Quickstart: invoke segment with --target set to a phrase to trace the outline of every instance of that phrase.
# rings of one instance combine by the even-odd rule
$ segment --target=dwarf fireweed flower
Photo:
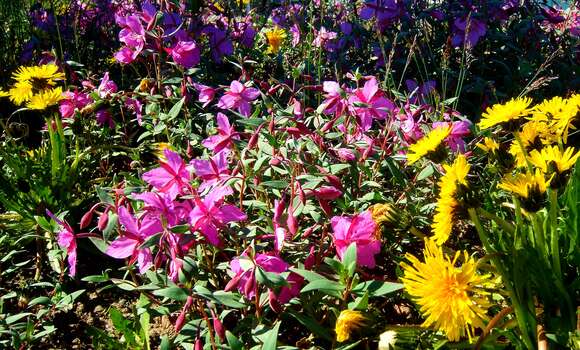
[[[429,133],[415,143],[410,146],[409,147],[407,155],[407,163],[410,165],[416,162],[420,159],[424,157],[430,158],[435,161],[441,161],[441,153],[445,153],[443,141],[447,138],[451,131],[451,126],[445,125],[434,129]]]
[[[323,84],[323,90],[326,94],[325,95],[325,101],[323,101],[322,105],[324,109],[324,113],[329,114],[334,113],[336,117],[342,115],[346,110],[348,106],[348,97],[346,93],[340,86],[337,82],[329,81],[325,81]]]
[[[266,40],[267,38],[268,47],[266,51],[267,54],[274,54],[278,53],[283,43],[287,36],[285,30],[278,27],[269,30],[265,32]]]
[[[451,166],[443,165],[446,172],[439,182],[438,185],[440,192],[434,217],[433,223],[431,226],[433,234],[433,238],[438,245],[444,244],[448,239],[452,231],[454,221],[454,217],[459,206],[458,194],[462,189],[466,189],[468,185],[467,181],[467,177],[470,167],[464,155],[459,155]]]
[[[260,253],[256,254],[253,260],[249,259],[244,251],[241,257],[237,257],[230,261],[230,268],[235,275],[224,289],[229,290],[235,287],[248,299],[253,299],[256,294],[257,283],[255,275],[255,270],[257,266],[267,272],[280,273],[287,271],[290,266],[283,260],[276,256]]]
[[[224,197],[233,193],[233,190],[228,186],[221,186],[223,187],[214,188],[207,194],[203,200],[199,198],[195,199],[195,206],[189,214],[190,223],[192,226],[193,230],[197,230],[202,233],[205,238],[213,245],[217,246],[220,242],[218,234],[218,228],[222,227],[228,223],[247,220],[247,216],[239,209],[233,205],[223,204]]]
[[[106,98],[110,96],[112,94],[117,92],[118,90],[116,83],[109,78],[109,72],[105,72],[99,86],[98,85],[97,91],[98,95],[102,98]]]
[[[336,216],[331,219],[331,224],[333,231],[333,239],[338,256],[342,260],[343,256],[347,249],[352,243],[356,243],[357,255],[357,265],[364,266],[371,268],[375,268],[375,262],[374,255],[380,252],[381,248],[381,242],[375,236],[377,225],[373,219],[371,212],[367,210],[359,214],[352,216]]]
[[[366,319],[360,311],[352,310],[342,310],[337,319],[335,327],[336,339],[339,342],[344,342],[349,340],[353,332],[362,327],[365,323]]]
[[[198,101],[203,103],[203,107],[205,108],[214,98],[217,89],[215,89],[205,85],[197,83],[192,84],[196,90],[197,90],[199,95],[198,97]]]
[[[183,193],[184,189],[189,188],[189,181],[191,180],[191,176],[187,168],[185,163],[178,154],[166,148],[164,152],[167,162],[161,161],[160,166],[143,174],[142,179],[152,185],[159,191],[169,194],[172,199],[175,199],[178,195]]]
[[[231,125],[228,120],[227,116],[222,113],[218,112],[216,117],[217,121],[217,128],[218,134],[210,137],[202,141],[202,145],[215,153],[219,153],[223,150],[229,150],[233,144],[234,140],[240,140],[239,134]]]
[[[152,266],[153,257],[150,248],[139,248],[142,243],[150,236],[163,230],[160,221],[156,218],[147,217],[139,222],[125,207],[119,207],[118,211],[119,223],[124,226],[122,234],[110,244],[106,251],[106,255],[119,259],[131,257],[130,263],[137,261],[141,275]]]
[[[552,178],[548,180],[545,179],[543,174],[537,169],[535,173],[521,173],[514,175],[507,176],[498,186],[500,188],[516,195],[521,200],[523,208],[531,212],[536,212],[542,207],[545,201],[545,194]]]
[[[170,54],[174,61],[176,63],[186,68],[191,68],[199,64],[200,60],[200,50],[198,46],[195,41],[179,41],[174,47],[170,49]]]
[[[452,260],[444,254],[441,247],[431,240],[426,239],[423,255],[423,261],[412,255],[406,253],[406,258],[411,263],[401,262],[404,273],[402,280],[405,289],[419,306],[421,313],[425,316],[424,327],[431,327],[443,331],[450,341],[457,341],[467,334],[471,340],[474,328],[482,328],[487,317],[486,313],[490,305],[486,297],[488,293],[483,289],[490,285],[490,276],[477,274],[477,262],[465,252],[457,252]],[[460,257],[464,258],[461,267],[455,267]]]
[[[61,248],[66,249],[67,255],[67,260],[69,267],[69,275],[74,277],[76,273],[77,253],[77,246],[76,239],[74,231],[70,225],[65,221],[58,219],[53,213],[46,209],[46,214],[56,222],[62,229],[58,232],[57,243]]]
[[[195,159],[191,161],[192,166],[196,175],[204,181],[199,187],[199,191],[202,191],[217,184],[221,181],[230,178],[230,174],[229,174],[227,157],[228,151],[224,150],[215,155],[208,160],[199,159]]]
[[[375,77],[372,77],[364,83],[364,87],[354,90],[352,95],[348,99],[349,106],[358,118],[362,131],[366,131],[370,129],[373,119],[383,120],[394,110],[395,106],[392,101],[383,96],[383,92],[379,90],[379,86]]]
[[[531,98],[515,98],[517,99],[512,99],[504,104],[497,104],[487,108],[485,113],[482,114],[482,119],[478,124],[479,128],[483,130],[498,125],[506,127],[509,129],[514,129],[512,125],[506,125],[508,124],[515,123],[524,117],[528,115],[530,111],[529,107],[532,102]]]
[[[218,108],[225,109],[237,109],[240,114],[245,117],[249,117],[251,113],[251,102],[259,97],[260,93],[258,89],[247,87],[238,81],[235,80],[231,82],[230,87],[220,99],[217,105]]]
[[[485,21],[476,19],[474,18],[468,17],[466,18],[459,18],[455,19],[452,29],[454,34],[451,40],[451,44],[455,47],[458,47],[465,43],[466,43],[468,47],[474,47],[477,43],[486,33],[486,26]]]
[[[74,91],[76,92],[65,92],[62,94],[63,98],[60,102],[59,106],[59,110],[62,118],[70,118],[74,116],[75,110],[81,110],[85,107],[93,102],[92,98],[90,98],[88,94],[80,92]]]

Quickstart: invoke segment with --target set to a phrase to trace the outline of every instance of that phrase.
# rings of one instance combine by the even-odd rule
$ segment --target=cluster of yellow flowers
[[[464,155],[458,155],[451,165],[443,165],[444,174],[438,183],[439,195],[431,228],[433,236],[425,241],[425,248],[422,261],[415,256],[407,254],[408,263],[401,263],[404,275],[402,279],[405,289],[419,306],[426,319],[423,325],[443,331],[449,340],[456,341],[466,335],[471,339],[473,329],[483,327],[490,304],[487,289],[492,286],[491,276],[478,273],[476,261],[464,251],[456,252],[452,260],[443,251],[443,245],[451,235],[458,211],[463,206],[470,206],[461,199],[469,190],[468,174],[471,166]],[[572,133],[580,124],[580,95],[576,94],[567,99],[556,97],[533,106],[530,98],[515,98],[504,104],[497,104],[487,109],[478,125],[481,130],[494,128],[492,135],[484,138],[477,146],[490,155],[489,159],[508,158],[512,160],[510,166],[506,167],[499,188],[516,196],[521,201],[523,209],[533,212],[543,207],[545,194],[548,188],[558,189],[566,184],[567,175],[580,157],[580,153],[571,146]],[[410,147],[407,154],[407,164],[412,164],[423,158],[442,163],[447,156],[443,144],[450,132],[450,128],[436,128]],[[457,268],[460,256],[464,262]]]
[[[0,90],[0,97],[9,97],[14,104],[19,106],[25,104],[28,109],[43,110],[50,106],[55,105],[62,99],[62,88],[57,86],[57,82],[64,80],[65,76],[55,64],[46,64],[41,66],[21,67],[11,76],[15,81],[11,88],[7,91]]]

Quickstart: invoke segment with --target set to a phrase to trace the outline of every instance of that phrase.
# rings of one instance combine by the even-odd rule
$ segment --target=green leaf
[[[245,119],[239,119],[235,121],[237,123],[243,125],[251,126],[252,127],[256,127],[256,128],[265,122],[264,119],[258,118],[249,118]]]
[[[327,329],[323,327],[317,322],[312,318],[301,313],[292,310],[288,310],[289,314],[292,316],[303,325],[310,331],[317,336],[324,339],[328,341],[332,341],[333,340],[329,333]]]
[[[228,330],[226,330],[226,337],[229,347],[230,345],[231,350],[243,350],[243,343],[233,334]]]
[[[166,287],[168,288],[161,289],[153,292],[154,295],[159,296],[165,297],[174,300],[181,301],[185,301],[189,295],[188,291],[185,289],[178,287]]]
[[[90,236],[89,239],[103,254],[105,254],[108,247],[106,243],[102,238]]]
[[[262,347],[262,350],[276,350],[278,333],[281,322],[277,322],[272,329],[265,334]]]
[[[30,313],[20,313],[18,314],[12,315],[5,318],[4,322],[9,325],[14,323],[32,314]]]
[[[294,272],[303,277],[308,281],[311,282],[316,280],[325,279],[325,277],[315,272],[308,270],[301,269],[295,268],[290,268],[290,271]]]
[[[45,296],[41,296],[41,297],[34,298],[33,300],[29,301],[28,306],[29,307],[40,304],[41,305],[45,305],[49,303],[50,303],[50,298],[49,298]]]
[[[117,213],[109,212],[108,217],[108,221],[106,226],[104,230],[103,231],[103,239],[108,242],[111,233],[116,226],[117,226],[118,217]]]
[[[261,267],[258,266],[255,272],[258,282],[265,285],[269,288],[275,288],[285,286],[289,286],[285,278],[278,274],[264,271]]]
[[[265,181],[259,184],[264,187],[269,187],[279,189],[284,189],[288,187],[288,182],[284,180],[274,180],[270,181]]]
[[[177,117],[179,114],[185,101],[185,97],[184,97],[178,101],[171,109],[168,113],[167,116],[167,120],[171,120]]]
[[[352,310],[366,310],[368,306],[369,294],[367,290],[361,297],[357,297],[354,301],[348,304],[348,308]]]
[[[357,248],[356,243],[351,243],[347,249],[343,257],[343,264],[347,273],[347,277],[351,278],[356,269],[357,255]]]
[[[242,303],[239,302],[239,297],[235,294],[231,292],[217,291],[213,293],[213,296],[216,302],[220,304],[234,308],[241,308],[246,307],[246,305]]]
[[[363,295],[368,292],[369,296],[374,297],[380,296],[392,293],[401,290],[403,287],[403,285],[399,283],[373,280],[375,281],[367,281],[359,283],[356,287],[353,288],[352,292],[358,295]]]
[[[417,177],[417,181],[421,181],[431,176],[434,172],[434,167],[430,164],[428,164],[419,174]]]
[[[342,292],[345,288],[345,286],[337,282],[325,279],[321,279],[323,280],[318,280],[310,282],[303,289],[302,287],[301,293],[312,291],[320,291],[331,296],[340,297]]]

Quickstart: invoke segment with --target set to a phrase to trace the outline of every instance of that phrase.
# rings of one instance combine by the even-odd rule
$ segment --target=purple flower
[[[227,155],[228,151],[224,150],[211,157],[209,160],[195,159],[191,161],[195,174],[204,182],[200,185],[199,190],[202,191],[213,186],[223,180],[226,180],[230,178],[228,167]]]
[[[379,90],[378,82],[375,77],[372,77],[365,83],[363,88],[357,88],[349,98],[349,105],[359,120],[359,123],[362,131],[366,131],[370,129],[373,119],[377,119],[381,120],[385,119],[388,115],[395,107],[392,101],[383,96],[383,92]]]
[[[118,91],[117,84],[116,86],[115,82],[109,79],[109,72],[105,72],[97,89],[98,94],[101,98],[105,98]]]
[[[343,114],[347,108],[348,104],[348,99],[344,90],[342,90],[340,86],[337,82],[329,81],[323,81],[323,91],[326,92],[325,99],[322,104],[324,107],[324,113],[329,114],[334,113],[337,117]]]
[[[464,18],[459,18],[454,20],[453,27],[453,35],[451,43],[454,47],[458,47],[464,44],[465,39],[467,40],[466,43],[468,47],[474,47],[477,43],[486,33],[486,26],[485,21],[469,17]]]
[[[368,210],[353,216],[336,216],[331,219],[331,224],[333,231],[333,239],[339,259],[342,259],[347,249],[352,243],[356,243],[357,253],[357,265],[364,266],[371,268],[375,267],[375,262],[374,255],[380,252],[381,248],[381,243],[375,236],[376,224],[372,218],[372,214]]]
[[[239,209],[233,205],[222,204],[224,197],[233,193],[233,190],[228,186],[213,188],[207,196],[202,200],[198,198],[195,200],[196,205],[189,214],[190,222],[194,230],[201,232],[208,241],[214,246],[218,246],[220,242],[217,229],[230,222],[243,221],[248,217]]]
[[[133,62],[143,49],[145,44],[145,30],[138,15],[130,15],[125,17],[117,17],[116,20],[119,25],[123,27],[119,34],[119,40],[126,45],[114,55],[117,61],[126,64]]]
[[[245,117],[249,117],[251,113],[251,102],[259,97],[260,93],[258,89],[246,87],[245,85],[236,80],[235,80],[230,83],[230,88],[220,99],[217,105],[218,108],[225,109],[237,109],[240,114]]]
[[[288,270],[289,265],[279,257],[272,255],[257,253],[253,261],[248,258],[247,257],[245,252],[242,256],[237,257],[230,261],[230,267],[235,275],[226,288],[228,290],[237,286],[237,289],[248,299],[253,299],[255,295],[257,281],[255,277],[255,271],[258,266],[265,271],[279,274]]]
[[[131,264],[136,260],[138,263],[140,273],[142,274],[152,266],[153,259],[150,248],[139,249],[140,245],[149,237],[163,230],[162,226],[158,220],[142,220],[140,223],[126,208],[121,206],[118,210],[119,219],[119,223],[124,226],[123,234],[113,241],[106,250],[106,254],[114,258],[123,259],[131,256]]]
[[[170,54],[175,62],[185,68],[191,68],[199,64],[200,60],[200,50],[194,41],[180,41],[170,50]]]
[[[131,110],[133,110],[136,115],[137,119],[139,125],[142,125],[142,104],[139,100],[131,98],[128,98],[125,102],[125,106]]]
[[[203,140],[202,145],[215,153],[217,153],[225,149],[230,149],[231,145],[233,144],[233,140],[240,140],[239,134],[230,124],[227,116],[222,113],[217,112],[218,135],[214,135],[207,138],[208,139]]]
[[[187,169],[186,164],[178,154],[168,149],[164,149],[164,154],[167,160],[166,162],[160,161],[160,167],[154,169],[147,172],[142,175],[143,180],[150,184],[162,193],[166,193],[170,196],[171,200],[175,199],[179,194],[183,194],[185,189],[190,187],[189,183],[191,179],[191,175]]]
[[[315,34],[316,36],[313,42],[313,46],[321,48],[322,47],[326,48],[328,46],[329,42],[337,38],[337,33],[332,31],[327,31],[325,27],[322,26],[319,31],[315,30]]]
[[[112,129],[114,128],[115,124],[115,123],[111,114],[107,109],[101,109],[96,112],[96,121],[99,126],[107,126]]]
[[[209,26],[203,31],[209,35],[209,41],[211,49],[212,55],[213,60],[217,63],[221,63],[222,57],[233,54],[234,49],[231,40],[227,37],[227,33],[225,31],[213,26]]]
[[[426,97],[430,95],[436,88],[436,82],[433,80],[426,81],[425,83],[420,85],[413,79],[407,79],[405,82],[407,89],[410,93],[409,101],[413,104],[426,103]]]
[[[295,23],[290,27],[290,31],[292,34],[292,46],[295,47],[299,44],[301,36],[300,30],[299,26]]]
[[[68,222],[58,219],[53,213],[46,209],[46,214],[54,220],[62,229],[58,232],[57,242],[59,246],[67,251],[67,260],[69,267],[69,275],[74,277],[76,273],[77,253],[77,245],[74,231]]]
[[[364,20],[369,20],[375,17],[379,28],[384,29],[388,27],[404,14],[403,2],[399,0],[370,0],[365,3],[360,13],[360,17]]]

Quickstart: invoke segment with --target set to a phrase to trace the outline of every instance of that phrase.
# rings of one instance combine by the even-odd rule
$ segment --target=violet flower
[[[371,268],[375,267],[375,262],[374,255],[380,252],[381,248],[381,242],[375,236],[376,224],[372,218],[372,214],[367,210],[362,213],[351,216],[336,216],[331,219],[331,223],[333,231],[333,239],[339,259],[342,259],[347,249],[352,243],[356,243],[357,253],[357,265],[364,266]]]
[[[245,117],[249,117],[251,113],[251,102],[259,97],[260,93],[258,89],[248,87],[236,80],[231,82],[230,87],[220,99],[217,105],[218,108],[225,109],[237,109],[240,114]]]
[[[96,121],[99,126],[107,126],[112,129],[115,127],[115,123],[113,119],[112,114],[106,109],[99,109],[96,113]]]
[[[98,85],[97,91],[98,95],[102,98],[104,98],[108,97],[112,94],[117,92],[118,88],[114,81],[110,80],[109,76],[109,72],[105,72],[99,86]]]
[[[174,47],[170,49],[170,54],[174,61],[185,68],[191,68],[199,64],[200,60],[200,50],[195,41],[179,41]]]
[[[191,160],[191,164],[195,173],[204,182],[199,186],[199,191],[202,191],[230,178],[228,167],[227,155],[228,151],[224,150],[216,154],[208,160],[198,159]]]
[[[230,261],[230,267],[235,275],[226,288],[228,290],[237,286],[238,291],[248,299],[252,300],[256,294],[256,282],[255,271],[256,267],[260,267],[265,271],[279,274],[288,270],[289,265],[279,257],[260,253],[256,254],[254,260],[252,261],[245,257],[246,253],[241,255],[243,256],[237,257]]]
[[[214,98],[215,94],[217,90],[211,87],[197,83],[193,83],[194,88],[198,91],[199,95],[198,97],[198,101],[203,103],[202,107],[206,108],[209,104]]]
[[[452,31],[453,29],[453,36],[451,40],[451,44],[455,47],[459,47],[464,44],[465,40],[468,47],[474,47],[477,43],[486,33],[486,26],[485,21],[476,19],[471,17],[464,18],[458,18],[454,20]]]
[[[59,110],[62,118],[70,118],[74,116],[75,110],[80,110],[90,104],[94,102],[89,96],[88,94],[76,91],[72,92],[68,91],[63,93],[63,96],[65,96],[65,99],[61,100],[59,104]]]

